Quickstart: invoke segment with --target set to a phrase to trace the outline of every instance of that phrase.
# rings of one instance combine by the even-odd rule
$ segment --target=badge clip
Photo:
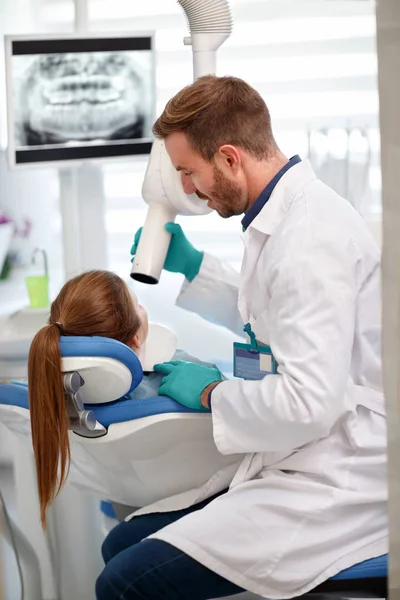
[[[236,342],[233,344],[234,356],[234,376],[240,378],[251,380],[262,380],[266,375],[277,374],[278,365],[274,357],[270,346],[262,344],[258,342],[249,322],[244,327],[244,332],[250,337],[250,343],[240,343]]]

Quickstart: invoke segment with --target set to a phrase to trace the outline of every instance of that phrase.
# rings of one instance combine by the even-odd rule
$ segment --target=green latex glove
[[[158,391],[159,395],[167,395],[188,408],[200,410],[208,410],[203,407],[200,402],[201,394],[205,388],[213,382],[222,381],[222,376],[219,370],[214,367],[209,367],[202,365],[185,361],[172,361],[154,365],[154,370],[164,374],[161,384]]]
[[[189,241],[186,237],[180,225],[169,221],[165,226],[166,231],[171,234],[171,239],[164,265],[164,269],[170,272],[181,273],[190,281],[194,279],[198,273],[203,259],[203,252],[197,250]],[[136,252],[143,228],[141,227],[136,233],[130,253],[134,256]]]

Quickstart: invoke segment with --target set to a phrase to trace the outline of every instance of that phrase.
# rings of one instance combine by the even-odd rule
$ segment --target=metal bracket
[[[65,394],[67,401],[67,405],[69,421],[69,427],[74,433],[83,437],[92,438],[102,437],[107,434],[107,430],[96,419],[94,412],[85,409],[79,390],[85,384],[84,380],[78,372],[63,373],[63,382]]]

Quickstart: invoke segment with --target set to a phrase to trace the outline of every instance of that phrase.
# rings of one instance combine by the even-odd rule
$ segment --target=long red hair
[[[70,451],[67,408],[64,394],[59,343],[60,335],[69,336],[101,336],[111,338],[131,346],[132,339],[140,327],[140,318],[135,309],[128,287],[120,277],[111,272],[98,270],[84,273],[68,281],[63,287],[51,306],[49,324],[38,331],[31,344],[28,361],[28,377],[30,412],[33,447],[35,457],[42,526],[46,528],[46,511],[64,484],[68,474],[70,459]]]

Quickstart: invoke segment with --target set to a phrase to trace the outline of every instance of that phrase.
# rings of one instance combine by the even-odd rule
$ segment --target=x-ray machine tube
[[[206,202],[198,198],[196,194],[186,195],[183,190],[180,175],[173,166],[166,151],[164,142],[156,139],[153,145],[142,188],[142,196],[149,206],[140,241],[132,264],[131,277],[136,280],[150,284],[158,283],[168,250],[171,236],[165,229],[164,225],[169,221],[174,221],[177,215],[203,215],[210,212]],[[193,75],[194,79],[207,74],[214,74],[216,70],[216,51],[229,36],[232,30],[232,21],[228,0],[177,0],[184,10],[188,20],[191,36],[184,38],[184,45],[192,45],[193,59]]]

